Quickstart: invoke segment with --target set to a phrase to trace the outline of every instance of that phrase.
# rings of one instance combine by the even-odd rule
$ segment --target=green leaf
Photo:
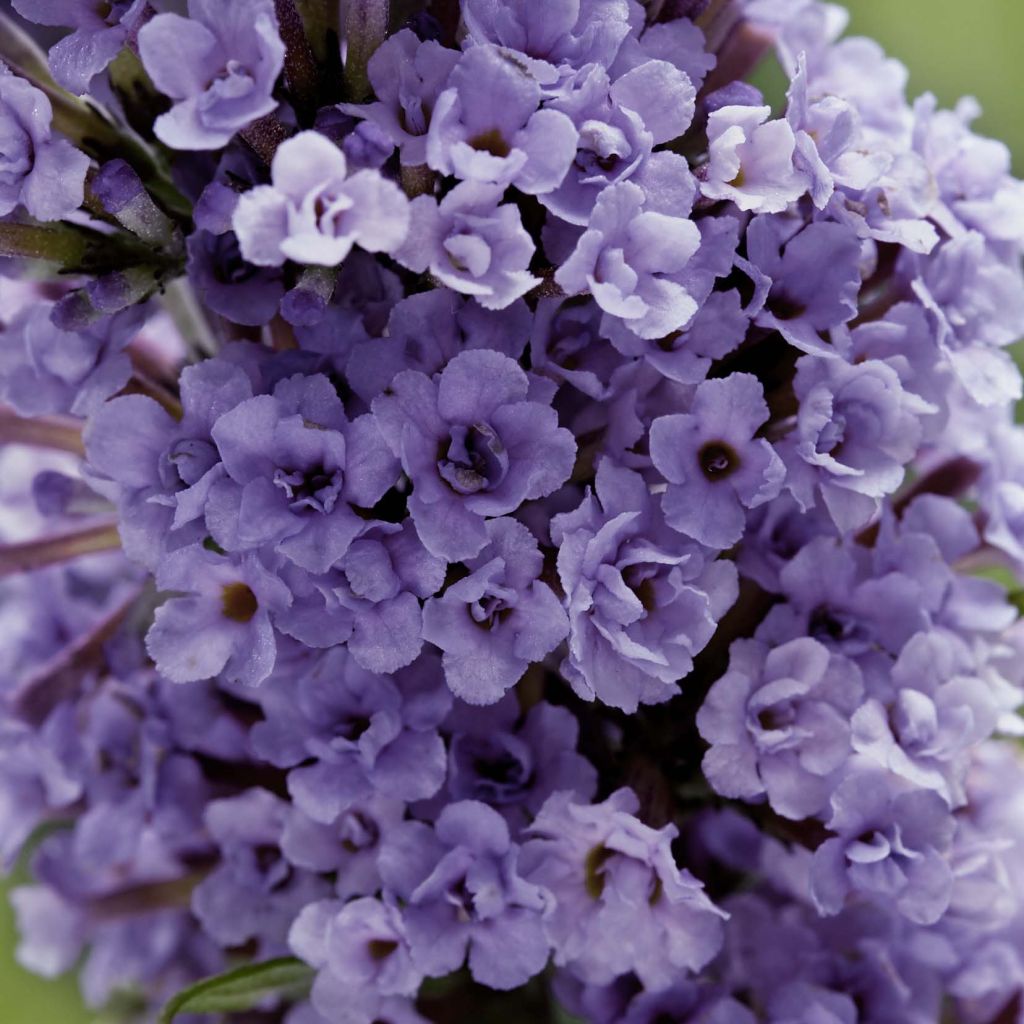
[[[251,1009],[267,997],[275,994],[295,998],[305,994],[314,976],[313,968],[295,958],[280,958],[256,964],[250,964],[203,980],[181,991],[166,1004],[159,1019],[159,1024],[171,1024],[177,1015],[187,1013],[224,1013]]]

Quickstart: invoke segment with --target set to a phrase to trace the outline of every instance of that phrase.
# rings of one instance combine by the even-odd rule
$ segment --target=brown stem
[[[117,550],[122,546],[116,522],[103,522],[68,533],[47,536],[33,540],[4,545],[0,545],[0,578],[32,571],[95,553]]]
[[[0,444],[20,444],[32,447],[70,452],[84,457],[85,452],[82,437],[82,424],[70,417],[56,416],[32,417],[22,417],[9,408],[0,407]]]
[[[36,727],[41,725],[57,705],[73,696],[78,690],[84,675],[105,663],[104,646],[120,627],[142,591],[137,589],[90,630],[65,647],[20,683],[10,698],[9,706],[20,719]]]
[[[286,48],[284,68],[286,82],[292,101],[308,120],[315,111],[318,86],[318,73],[317,64],[301,17],[293,0],[275,0],[274,4],[281,36]]]

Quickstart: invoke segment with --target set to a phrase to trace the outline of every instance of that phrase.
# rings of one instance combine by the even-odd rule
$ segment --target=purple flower
[[[940,631],[915,634],[903,648],[891,672],[891,692],[872,697],[852,715],[852,745],[860,753],[917,786],[938,792],[954,808],[967,800],[963,785],[969,751],[992,733],[998,717],[998,706],[984,678],[977,677],[977,664],[967,648]]]
[[[288,606],[292,597],[283,583],[251,554],[236,563],[195,545],[168,554],[162,561],[156,576],[158,589],[184,594],[170,598],[156,610],[154,621],[146,636],[146,647],[161,673],[172,681],[181,683],[207,679],[223,673],[227,679],[255,687],[269,676],[275,664],[277,645],[271,614]]]
[[[1017,340],[1024,332],[1024,302],[1018,274],[987,246],[981,233],[971,231],[949,240],[928,259],[922,260],[923,268],[911,285],[935,327],[939,348],[970,397],[982,405],[994,405],[1021,398],[1021,375],[1012,360],[1002,349]]]
[[[270,547],[313,574],[326,573],[344,554],[365,525],[352,506],[372,507],[395,481],[398,467],[369,415],[349,423],[335,389],[325,376],[295,376],[280,382],[271,396],[260,395],[242,402],[216,420],[211,433],[224,467],[224,475],[211,486],[206,507],[206,522],[215,541],[228,552]]]
[[[554,109],[540,109],[541,87],[511,54],[496,47],[480,45],[468,49],[450,75],[447,88],[439,96],[434,107],[426,147],[427,164],[436,171],[462,179],[507,186],[512,185],[528,195],[552,192],[563,180],[576,151],[577,132],[569,116]]]
[[[445,776],[445,750],[436,728],[448,710],[450,699],[444,686],[430,678],[422,691],[413,690],[407,682],[373,675],[360,668],[342,647],[335,647],[319,656],[297,680],[289,676],[273,679],[259,693],[265,717],[251,732],[254,752],[275,766],[289,769],[288,788],[295,805],[316,822],[333,824],[342,812],[375,796],[411,801],[428,798],[440,788]]]
[[[650,427],[650,452],[655,467],[669,484],[661,499],[666,521],[673,528],[710,547],[724,549],[738,541],[743,533],[746,509],[753,509],[776,497],[781,489],[785,471],[781,460],[768,441],[753,436],[769,417],[760,382],[750,374],[733,374],[726,378],[704,381],[698,387],[689,413],[658,417]]]
[[[306,871],[336,874],[335,893],[341,899],[375,894],[381,887],[378,863],[381,843],[385,835],[405,816],[405,803],[388,796],[375,796],[352,805],[341,812],[333,822],[325,823],[315,820],[294,805],[289,808],[280,841],[281,852],[291,864]]]
[[[671,825],[656,831],[637,819],[638,800],[629,789],[620,789],[600,805],[575,804],[568,793],[552,795],[529,830],[534,837],[524,845],[522,864],[526,877],[550,890],[556,902],[546,926],[557,964],[568,966],[576,976],[591,984],[605,984],[632,970],[649,990],[669,988],[683,972],[698,971],[716,955],[722,943],[722,919],[728,917],[712,903],[695,877],[677,866],[670,846],[678,831]]]
[[[23,415],[69,412],[83,417],[95,412],[105,400],[123,388],[132,374],[131,362],[124,349],[142,325],[144,316],[139,307],[132,307],[97,321],[84,330],[66,331],[56,326],[51,319],[52,305],[40,303],[23,308],[0,332],[0,396]]]
[[[20,204],[38,221],[58,220],[78,209],[83,201],[85,176],[90,164],[89,158],[66,140],[52,137],[52,106],[47,96],[24,79],[11,74],[4,66],[0,74],[0,217],[9,214]]]
[[[344,642],[358,664],[372,673],[389,673],[412,663],[419,654],[424,641],[420,600],[434,595],[444,583],[446,562],[430,554],[423,546],[410,519],[401,524],[367,522],[334,569],[323,576],[288,575],[295,600],[290,610],[278,618],[278,628],[309,647],[321,648]]]
[[[280,38],[272,0],[188,0],[189,19],[176,14],[159,14],[143,25],[138,34],[139,53],[144,66],[156,87],[175,102],[170,111],[155,119],[154,130],[159,139],[174,150],[213,150],[225,146],[237,132],[275,109],[277,102],[272,95],[276,79],[283,68],[285,48]]]
[[[882,498],[896,490],[904,478],[904,466],[916,453],[922,434],[921,417],[935,408],[904,388],[894,368],[876,359],[850,364],[840,360],[807,355],[798,362],[794,388],[800,403],[793,431],[777,445],[787,466],[787,485],[804,510],[813,506],[819,493],[838,528],[846,533],[865,525],[876,513]]]
[[[225,947],[238,946],[250,941],[259,941],[273,950],[282,946],[294,918],[306,905],[327,894],[327,884],[316,875],[295,871],[278,849],[288,808],[287,803],[263,789],[250,789],[234,797],[212,801],[206,808],[205,821],[211,837],[221,851],[221,863],[193,890],[191,906],[207,933]]]
[[[754,801],[764,793],[777,814],[799,820],[825,810],[839,773],[852,753],[850,718],[861,702],[863,687],[858,666],[808,637],[801,637],[775,648],[753,640],[736,640],[731,647],[729,670],[711,688],[696,719],[701,735],[711,746],[701,765],[710,784],[723,796]]]
[[[94,76],[104,70],[124,47],[130,35],[140,25],[146,6],[145,0],[116,0],[103,4],[83,4],[76,0],[14,0],[13,6],[21,16],[34,23],[50,26],[69,26],[76,29],[49,49],[49,67],[58,83],[78,95],[87,91]]]
[[[528,65],[532,73],[542,81],[556,79],[560,64],[578,68],[593,63],[610,66],[630,30],[628,5],[620,0],[553,0],[545,8],[540,18],[528,0],[466,0],[462,12],[472,43],[490,42],[528,57]]]
[[[438,98],[452,71],[459,62],[460,51],[445,48],[433,40],[422,41],[409,29],[403,29],[386,39],[374,53],[368,64],[368,76],[377,102],[364,105],[342,104],[341,109],[352,115],[365,118],[381,129],[394,145],[400,147],[400,162],[406,166],[419,166],[427,163],[427,135]]]
[[[694,316],[698,306],[680,277],[700,245],[700,232],[695,224],[684,217],[644,209],[646,198],[643,188],[627,180],[606,188],[598,198],[586,229],[572,253],[555,274],[555,281],[569,294],[590,293],[609,319],[622,320],[630,331],[644,338],[658,338],[682,327]]]
[[[811,888],[815,903],[822,914],[837,914],[852,894],[890,902],[905,917],[917,924],[929,925],[941,918],[949,903],[953,882],[952,870],[946,858],[956,825],[943,799],[932,791],[901,788],[884,771],[870,768],[853,771],[837,788],[831,800],[832,813],[825,825],[836,834],[817,847],[811,865]]]
[[[468,956],[469,972],[477,982],[499,990],[516,988],[541,971],[547,962],[550,949],[543,921],[550,908],[550,897],[543,887],[524,880],[517,868],[519,848],[511,842],[505,820],[492,808],[473,800],[449,804],[440,814],[433,829],[420,822],[406,822],[392,830],[381,856],[381,872],[386,888],[404,901],[403,918],[414,964],[428,976],[443,976],[460,968]]]
[[[827,222],[813,222],[792,235],[792,227],[784,218],[762,216],[754,219],[747,228],[747,252],[755,276],[766,275],[770,288],[764,307],[755,318],[758,326],[777,331],[791,344],[805,351],[834,355],[834,350],[821,340],[823,333],[849,321],[858,313],[857,295],[861,285],[860,268],[861,243],[851,230],[841,225]]]
[[[527,270],[535,249],[532,238],[523,227],[519,209],[512,203],[499,205],[504,190],[501,186],[467,181],[453,188],[440,203],[428,195],[419,196],[411,204],[408,236],[395,257],[401,264],[419,273],[429,270],[440,282],[455,291],[472,296],[486,309],[504,309],[541,282]]]
[[[560,186],[542,195],[540,201],[555,215],[573,224],[586,226],[601,191],[615,183],[629,179],[642,187],[650,185],[649,201],[659,200],[662,212],[680,214],[691,205],[695,188],[685,159],[667,151],[652,152],[654,146],[683,135],[693,115],[694,89],[688,77],[664,61],[647,61],[632,69],[612,84],[605,68],[591,64],[571,89],[551,100],[549,107],[567,114],[575,124],[579,136],[575,156]],[[679,195],[664,195],[664,185],[673,180]]]
[[[151,398],[139,395],[119,396],[101,405],[90,418],[85,433],[90,470],[121,509],[120,530],[126,554],[155,571],[163,551],[203,541],[207,533],[202,518],[210,488],[225,472],[209,433],[220,414],[251,397],[254,383],[240,367],[216,358],[184,369],[179,384],[183,413],[180,423]]]
[[[736,599],[737,583],[734,565],[725,561],[708,561],[698,546],[684,540],[666,525],[657,503],[639,475],[603,459],[598,467],[595,494],[588,494],[576,510],[556,516],[552,522],[552,539],[559,545],[558,570],[570,623],[569,652],[561,670],[579,696],[633,712],[640,703],[661,703],[676,694],[678,681],[689,673],[695,656],[713,635],[718,620]]]
[[[499,700],[507,689],[515,685],[531,663],[540,661],[568,634],[568,621],[560,603],[550,587],[539,579],[544,560],[530,531],[514,519],[503,518],[486,521],[487,545],[465,564],[470,574],[449,586],[443,595],[426,602],[423,615],[423,637],[444,651],[443,664],[448,685],[456,696],[473,704],[490,704]]]
[[[306,130],[279,145],[271,165],[272,184],[257,186],[241,195],[231,221],[244,258],[258,266],[279,266],[289,259],[301,263],[334,267],[343,261],[355,244],[370,252],[394,252],[403,242],[409,227],[409,205],[399,187],[374,170],[361,170],[349,176],[344,153],[320,134]]]
[[[571,473],[576,448],[571,433],[557,426],[557,415],[548,405],[529,400],[530,380],[513,360],[497,352],[482,350],[459,353],[434,379],[416,371],[404,371],[394,379],[388,391],[373,402],[373,411],[381,430],[413,484],[408,507],[422,541],[431,553],[452,561],[477,555],[488,541],[485,519],[513,513],[524,501],[545,496],[560,486]]]
[[[453,730],[449,745],[449,764],[446,790],[452,799],[479,799],[500,812],[513,829],[525,825],[539,810],[549,796],[556,792],[570,792],[581,801],[590,800],[596,788],[596,771],[586,759],[576,752],[579,730],[577,720],[568,709],[543,702],[536,704],[521,718],[515,694],[511,694],[486,709],[457,704],[447,726]]]
[[[759,213],[780,213],[806,193],[811,185],[810,175],[795,165],[796,138],[789,122],[783,119],[771,119],[771,108],[766,106],[726,106],[713,111],[708,119],[709,160],[700,183],[701,193],[710,200],[732,200],[741,210]]]
[[[310,902],[299,914],[290,930],[289,941],[294,952],[319,971],[311,995],[312,1002],[329,1020],[352,1024],[364,1024],[385,1019],[388,1001],[395,997],[411,997],[415,995],[423,978],[423,972],[413,963],[402,917],[395,905],[365,896],[343,905],[335,901]]]
[[[205,189],[196,206],[194,217],[197,229],[187,240],[189,280],[204,303],[217,313],[238,324],[260,325],[268,322],[276,314],[285,289],[281,271],[275,268],[259,268],[243,259],[237,235],[231,230],[231,220],[238,201],[237,191],[215,180]]]

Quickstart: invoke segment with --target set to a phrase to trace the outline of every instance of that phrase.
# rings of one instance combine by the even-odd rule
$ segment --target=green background
[[[851,0],[851,32],[873,36],[911,69],[910,96],[931,89],[944,105],[952,105],[961,94],[976,95],[985,111],[977,126],[978,130],[1006,141],[1013,148],[1016,172],[1024,173],[1024,109],[1020,100],[1024,87],[1024,64],[1019,43],[1024,34],[1024,5],[1018,0],[977,0],[969,4],[959,0]],[[97,1015],[84,1012],[70,978],[50,983],[26,974],[13,963],[14,929],[5,898],[0,898],[0,1024],[101,1024]]]

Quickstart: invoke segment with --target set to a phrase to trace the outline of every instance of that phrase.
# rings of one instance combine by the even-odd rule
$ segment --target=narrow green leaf
[[[251,1009],[265,998],[274,994],[294,998],[303,995],[311,983],[314,973],[312,968],[295,958],[280,958],[256,964],[250,964],[203,980],[181,991],[166,1004],[159,1019],[159,1024],[171,1024],[177,1015],[187,1013],[222,1013]]]

